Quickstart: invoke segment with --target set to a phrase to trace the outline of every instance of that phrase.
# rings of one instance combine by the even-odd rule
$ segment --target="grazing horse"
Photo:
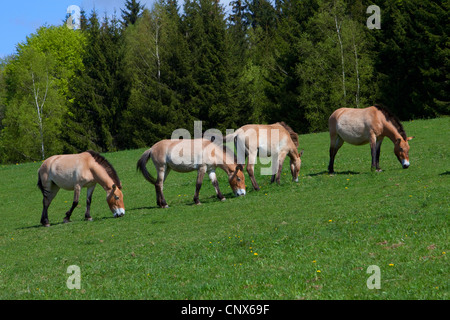
[[[298,152],[298,134],[293,131],[288,125],[283,122],[279,122],[269,125],[261,125],[251,124],[243,126],[233,133],[226,136],[223,140],[228,142],[234,139],[238,153],[238,158],[240,162],[245,163],[245,159],[239,159],[240,153],[245,152],[245,158],[249,157],[246,168],[255,191],[260,189],[256,181],[254,174],[254,167],[258,153],[260,157],[272,157],[278,165],[276,167],[272,165],[272,175],[271,182],[276,181],[279,185],[282,167],[286,156],[290,156],[290,168],[293,179],[293,181],[298,182],[298,177],[301,165],[301,158],[303,151]]]
[[[398,118],[382,106],[375,105],[370,107],[362,109],[348,108],[340,108],[333,112],[329,119],[330,145],[330,159],[328,169],[329,173],[334,173],[334,160],[337,152],[344,142],[347,142],[354,145],[361,145],[370,143],[372,162],[371,166],[372,170],[380,171],[379,162],[381,144],[386,135],[394,144],[394,152],[398,159],[404,169],[408,168],[410,164],[409,159],[409,146],[408,141],[415,137],[407,137],[403,127]]]
[[[103,187],[107,195],[106,200],[115,218],[125,215],[122,190],[122,185],[116,172],[110,163],[101,155],[94,151],[90,150],[79,154],[57,155],[50,157],[44,161],[38,171],[38,185],[43,195],[43,209],[41,219],[41,223],[45,226],[50,226],[48,218],[48,208],[60,188],[68,190],[74,190],[74,199],[72,205],[63,221],[65,223],[70,222],[70,217],[74,209],[78,204],[81,188],[87,187],[87,204],[85,214],[85,220],[92,220],[90,213],[90,208],[93,192],[97,182]]]
[[[157,200],[157,205],[163,208],[167,208],[168,206],[163,193],[163,184],[171,169],[177,172],[190,172],[196,170],[198,171],[194,199],[195,204],[200,204],[199,197],[199,193],[205,173],[208,173],[210,179],[215,189],[217,196],[223,202],[225,198],[220,191],[215,172],[217,166],[226,172],[231,187],[236,196],[245,195],[245,179],[242,165],[237,164],[233,151],[215,144],[209,140],[205,139],[173,139],[159,141],[149,149],[145,151],[137,163],[137,169],[140,170],[146,180],[155,185]],[[156,179],[150,175],[146,167],[147,162],[151,158],[156,169],[157,173]]]

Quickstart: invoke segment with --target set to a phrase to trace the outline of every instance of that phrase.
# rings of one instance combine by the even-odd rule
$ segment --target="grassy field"
[[[136,163],[144,149],[105,154],[118,172],[124,187],[126,216],[114,220],[105,200],[105,193],[99,185],[94,193],[91,211],[94,222],[84,222],[85,190],[69,224],[61,224],[62,220],[72,201],[73,192],[60,191],[49,209],[50,228],[44,228],[39,224],[42,207],[42,195],[36,186],[39,163],[31,163],[0,166],[0,299],[448,299],[449,263],[449,142],[450,117],[431,120],[418,120],[404,123],[407,134],[416,136],[410,143],[410,168],[404,171],[393,153],[393,143],[388,139],[383,143],[380,162],[383,173],[370,172],[370,150],[368,145],[360,147],[344,145],[337,155],[334,176],[327,175],[329,137],[327,133],[300,135],[300,148],[304,149],[299,183],[292,182],[287,160],[280,185],[271,185],[269,176],[256,176],[262,188],[259,192],[253,191],[247,175],[247,196],[238,198],[233,197],[224,172],[218,170],[217,174],[222,191],[227,198],[225,202],[217,201],[213,187],[206,177],[200,195],[201,206],[193,206],[196,173],[182,174],[171,172],[163,189],[170,209],[157,209],[154,188],[135,170]],[[81,289],[69,290],[66,285],[69,265],[78,265],[81,272]],[[381,273],[381,289],[367,288],[367,267],[377,265]]]

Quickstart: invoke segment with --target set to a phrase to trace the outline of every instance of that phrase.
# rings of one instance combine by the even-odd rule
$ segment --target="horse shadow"
[[[313,177],[317,176],[326,175],[356,175],[361,174],[360,172],[350,171],[346,171],[336,172],[335,170],[335,172],[331,174],[327,171],[326,170],[316,173],[312,173],[305,175],[308,176]]]

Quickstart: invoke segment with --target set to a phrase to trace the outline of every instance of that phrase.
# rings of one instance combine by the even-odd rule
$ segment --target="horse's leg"
[[[204,166],[200,166],[200,167],[198,170],[196,185],[196,188],[194,197],[193,201],[194,199],[195,204],[199,205],[200,204],[199,197],[200,188],[201,188],[205,172],[206,172],[206,167]]]
[[[63,220],[63,223],[67,223],[70,222],[70,218],[73,211],[78,204],[81,188],[81,186],[80,185],[76,185],[74,189],[74,197],[72,205],[70,209],[66,212],[66,216]]]
[[[214,170],[209,172],[209,177],[215,189],[217,196],[219,200],[223,201],[226,199],[222,194],[219,188],[219,186],[216,175]]]
[[[46,227],[50,226],[48,218],[48,208],[54,198],[58,192],[60,188],[53,183],[51,183],[50,187],[50,191],[44,189],[43,194],[43,209],[40,222]]]
[[[92,219],[90,215],[90,207],[92,199],[92,196],[96,185],[93,186],[88,188],[87,191],[86,209],[85,216],[85,220],[90,221],[92,221]]]
[[[344,142],[344,141],[341,137],[336,134],[330,136],[330,147],[329,151],[330,159],[328,168],[328,172],[331,174],[334,173],[334,163],[335,157],[338,151],[342,146]]]
[[[371,155],[371,169],[372,171],[377,169],[377,140],[375,135],[371,135],[369,143],[370,143]]]
[[[248,156],[248,161],[246,167],[247,172],[251,180],[251,181],[253,188],[257,191],[261,189],[256,181],[254,174],[254,166],[256,162],[257,155],[257,151],[255,152],[250,152]]]
[[[281,173],[283,164],[286,157],[286,153],[282,153],[278,155],[278,169],[276,174],[276,178],[275,180],[277,184],[280,184]]]
[[[156,192],[157,198],[157,204],[162,208],[168,208],[168,205],[164,197],[163,190],[163,185],[164,181],[167,176],[166,172],[167,168],[166,165],[158,170],[157,179],[155,185]]]
[[[381,146],[384,137],[380,137],[377,139],[376,146],[376,170],[377,172],[381,172],[382,171],[379,165],[379,160],[380,156]]]

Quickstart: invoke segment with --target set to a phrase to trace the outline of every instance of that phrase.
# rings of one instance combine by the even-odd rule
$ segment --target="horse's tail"
[[[137,164],[137,170],[141,171],[141,172],[146,180],[153,184],[157,183],[156,182],[156,179],[153,177],[151,175],[148,170],[147,171],[146,165],[152,154],[152,150],[151,148],[147,150],[146,150],[138,161]]]
[[[40,173],[40,168],[38,171],[38,180],[37,185],[43,194],[44,194],[45,190],[43,185],[42,182],[41,176]]]

